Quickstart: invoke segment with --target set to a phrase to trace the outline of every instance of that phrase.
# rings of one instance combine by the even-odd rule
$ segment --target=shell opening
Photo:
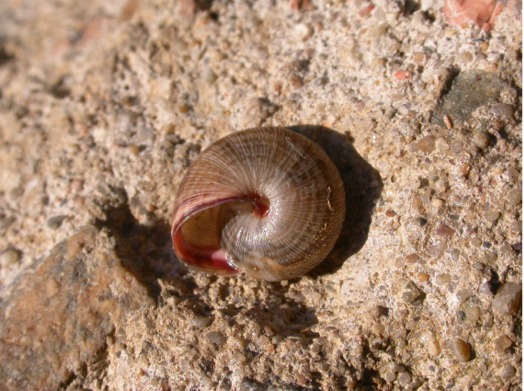
[[[208,205],[202,210],[195,210],[178,226],[174,225],[172,234],[174,249],[178,258],[190,266],[204,271],[227,275],[236,274],[240,272],[239,268],[234,264],[222,247],[222,231],[225,225],[234,217],[240,214],[250,214],[259,219],[265,218],[270,212],[270,203],[267,197],[256,194],[252,194],[245,197],[222,200],[212,205]]]
[[[180,229],[175,232],[174,239],[174,245],[177,256],[183,260],[188,264],[195,267],[221,274],[234,274],[238,273],[238,269],[227,260],[224,252],[221,248],[211,247],[206,248],[193,245],[185,240],[182,234],[182,229]]]

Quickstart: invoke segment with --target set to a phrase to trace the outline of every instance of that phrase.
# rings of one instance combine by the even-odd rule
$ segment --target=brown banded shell
[[[244,272],[253,278],[272,281],[296,278],[309,271],[321,262],[332,249],[340,233],[345,213],[345,193],[339,173],[332,161],[318,145],[303,136],[284,128],[255,128],[234,133],[219,140],[203,152],[190,166],[179,188],[174,210],[172,233],[174,249],[178,258],[194,268],[219,274],[233,274]]]

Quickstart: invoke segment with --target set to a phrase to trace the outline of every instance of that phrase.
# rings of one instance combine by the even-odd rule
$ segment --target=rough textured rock
[[[517,389],[522,381],[520,311],[522,232],[522,83],[520,1],[459,2],[439,0],[267,1],[128,0],[79,2],[54,0],[42,2],[0,1],[0,224],[1,388],[104,389],[294,390],[399,389]],[[307,135],[326,149],[342,173],[348,207],[343,233],[328,260],[302,279],[270,284],[245,279],[210,276],[190,271],[175,259],[168,234],[175,192],[188,165],[215,140],[238,129],[259,126],[288,126]],[[459,4],[453,15],[442,10]]]
[[[115,243],[103,231],[98,234],[94,227],[87,227],[67,240],[55,246],[50,255],[18,281],[14,290],[2,303],[0,317],[0,359],[3,363],[0,370],[1,386],[8,389],[56,389],[68,386],[77,379],[85,376],[86,367],[96,370],[98,375],[102,375],[106,364],[108,343],[117,341],[114,336],[120,334],[116,329],[120,327],[125,318],[139,311],[143,311],[153,304],[147,292],[121,264],[113,248]],[[94,384],[100,384],[96,379]]]
[[[492,72],[473,70],[458,73],[456,77],[452,78],[451,83],[450,91],[445,93],[441,99],[441,103],[437,108],[434,118],[436,123],[444,124],[443,116],[448,116],[452,123],[456,125],[467,120],[476,109],[489,103],[496,102],[503,90],[507,87],[502,79]]]

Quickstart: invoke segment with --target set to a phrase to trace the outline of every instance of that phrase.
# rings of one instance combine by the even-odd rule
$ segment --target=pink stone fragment
[[[362,17],[369,17],[371,13],[375,8],[375,6],[374,4],[370,4],[366,6],[359,10],[359,16]]]
[[[411,79],[412,75],[411,72],[404,70],[398,70],[393,73],[393,77],[398,80],[407,80]]]
[[[454,230],[445,224],[441,223],[437,226],[435,233],[440,236],[451,236],[454,234],[455,230]]]
[[[481,27],[486,30],[491,28],[495,21],[496,16],[501,13],[504,7],[501,3],[494,0],[445,0],[445,4],[443,10],[445,16],[450,24],[461,25],[466,25],[471,22],[475,23],[479,27]]]

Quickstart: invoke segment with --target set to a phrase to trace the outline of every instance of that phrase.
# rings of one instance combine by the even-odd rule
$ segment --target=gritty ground
[[[501,1],[497,18],[445,14],[443,1],[303,1],[93,1],[89,2],[6,0],[0,3],[0,235],[0,390],[44,389],[193,390],[255,390],[436,389],[467,390],[520,389],[522,348],[521,329],[521,159],[521,2]],[[306,133],[326,149],[341,171],[347,193],[348,211],[342,235],[327,262],[302,279],[267,284],[241,277],[224,278],[193,272],[175,260],[168,230],[177,187],[189,163],[216,139],[237,130],[257,126],[289,126]]]

